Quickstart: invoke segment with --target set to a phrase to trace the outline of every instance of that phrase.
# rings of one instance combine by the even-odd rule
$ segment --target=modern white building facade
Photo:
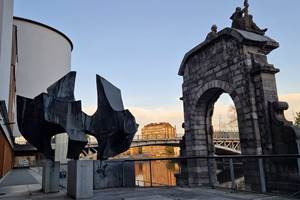
[[[71,71],[71,52],[73,48],[73,45],[70,39],[63,33],[45,24],[27,19],[16,17],[14,17],[13,23],[16,28],[17,32],[18,56],[18,66],[16,72],[16,94],[30,98],[33,98],[41,93],[46,91],[47,88],[59,79]],[[68,138],[66,134],[61,134],[56,136],[55,155],[55,160],[63,162],[66,162],[67,147],[68,143]],[[20,135],[16,127],[14,133],[16,135]]]
[[[14,17],[13,23],[17,29],[18,57],[18,66],[16,76],[16,82],[17,94],[30,98],[32,98],[43,92],[46,92],[47,87],[48,87],[71,70],[71,53],[73,45],[70,39],[58,30],[41,23],[26,19],[17,17]]]
[[[29,98],[33,98],[43,92],[51,85],[66,74],[71,71],[71,53],[73,45],[70,39],[63,33],[47,25],[31,20],[18,17],[13,17],[13,0],[0,0],[0,177],[8,171],[13,165],[13,157],[14,141],[13,136],[19,136],[20,134],[17,126],[16,105],[16,95],[24,96]],[[56,139],[56,160],[65,161],[68,137],[59,135]]]

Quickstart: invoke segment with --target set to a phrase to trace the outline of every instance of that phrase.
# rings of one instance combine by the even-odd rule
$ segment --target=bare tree
[[[227,113],[228,121],[227,126],[232,129],[237,129],[238,125],[237,118],[237,114],[236,109],[234,105],[230,105],[228,109],[228,115]]]

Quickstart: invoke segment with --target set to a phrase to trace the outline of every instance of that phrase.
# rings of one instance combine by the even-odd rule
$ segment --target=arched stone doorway
[[[195,87],[191,93],[196,96],[189,106],[193,108],[190,114],[185,115],[185,136],[186,152],[187,156],[214,156],[214,148],[212,118],[215,103],[224,92],[229,95],[233,101],[236,108],[240,137],[242,154],[248,155],[255,154],[261,154],[260,141],[256,139],[256,135],[253,135],[253,129],[259,127],[256,121],[253,122],[253,118],[249,117],[247,112],[245,115],[245,105],[248,103],[245,98],[241,98],[238,92],[230,83],[222,80],[214,80],[208,82],[201,87]],[[188,166],[192,166],[188,171],[189,176],[188,185],[200,185],[204,183],[212,182],[217,183],[216,179],[215,166],[213,162],[210,163],[205,160],[195,160],[197,161],[188,160]],[[205,170],[206,165],[211,165],[210,167]],[[199,168],[202,168],[202,172],[199,174]],[[248,166],[252,165],[248,162]]]
[[[217,81],[213,84],[209,83],[210,87],[202,94],[200,94],[199,100],[195,102],[195,106],[196,110],[195,115],[193,120],[195,120],[194,123],[199,123],[199,130],[198,134],[202,134],[206,135],[206,143],[208,147],[208,151],[207,155],[214,155],[214,148],[213,135],[216,129],[212,124],[212,118],[214,113],[215,105],[214,107],[215,104],[222,94],[229,94],[229,95],[233,101],[236,108],[237,113],[241,113],[241,106],[239,101],[239,97],[235,96],[237,97],[231,96],[235,94],[230,93],[231,90],[227,90],[231,87],[228,86],[230,85],[225,82],[219,81]],[[239,124],[242,128],[243,126],[243,121],[242,120]],[[239,115],[237,115],[237,120],[239,120]]]
[[[278,98],[276,86],[275,75],[279,70],[267,62],[267,54],[280,45],[277,42],[268,37],[263,36],[248,32],[229,28],[225,28],[212,38],[208,38],[185,55],[179,71],[179,75],[183,76],[183,85],[184,123],[185,133],[184,140],[181,145],[182,149],[181,155],[186,156],[208,156],[213,154],[213,150],[211,116],[213,112],[213,105],[222,93],[226,93],[230,95],[235,105],[237,112],[241,146],[241,152],[245,155],[254,155],[288,153],[298,153],[296,140],[282,141],[282,130],[292,126],[284,120],[283,113],[284,107],[278,102]],[[215,182],[214,164],[203,160],[189,160],[178,179],[189,185],[199,185],[210,182]],[[257,163],[249,163],[244,166],[246,169],[245,180],[251,190],[259,190],[260,186]],[[269,177],[269,185],[276,185],[277,181]],[[288,134],[295,138],[296,133],[291,128]],[[270,170],[265,168],[266,172],[270,174],[280,172],[276,170],[270,173]],[[291,170],[291,176],[297,175],[294,170]],[[292,168],[296,170],[297,166],[293,164]]]

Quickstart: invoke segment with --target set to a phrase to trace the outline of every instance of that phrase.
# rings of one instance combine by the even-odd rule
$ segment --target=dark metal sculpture
[[[230,19],[232,20],[232,28],[243,30],[256,33],[260,35],[264,35],[267,30],[268,29],[260,29],[253,20],[253,16],[251,15],[249,15],[249,10],[248,12],[249,5],[248,0],[245,0],[244,3],[244,8],[237,7],[236,10],[233,14]]]
[[[26,98],[21,96],[17,96],[17,117],[19,130],[27,140],[49,159],[54,160],[54,153],[51,147],[51,138],[57,134],[66,132],[69,137],[68,152],[67,157],[73,159],[78,159],[80,153],[87,143],[86,134],[94,135],[98,141],[98,159],[107,159],[125,151],[129,148],[134,136],[137,131],[138,126],[133,115],[128,110],[124,110],[120,90],[103,78],[97,75],[98,108],[93,116],[89,116],[81,111],[81,101],[75,101],[74,95],[74,91],[76,72],[70,72],[47,89],[47,93],[43,93],[32,99]]]

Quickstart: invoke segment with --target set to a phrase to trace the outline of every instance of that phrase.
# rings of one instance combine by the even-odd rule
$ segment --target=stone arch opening
[[[198,117],[198,122],[195,121],[195,123],[199,123],[199,134],[204,134],[206,138],[207,152],[208,155],[214,155],[215,153],[214,142],[214,130],[217,130],[213,126],[212,120],[214,112],[214,107],[216,103],[221,96],[221,95],[225,94],[229,95],[236,109],[238,123],[237,124],[241,126],[242,123],[238,116],[242,116],[242,111],[240,107],[235,105],[240,105],[239,98],[238,98],[231,93],[226,92],[224,89],[217,87],[212,86],[212,87],[206,90],[199,98],[196,104],[195,109],[195,113]]]
[[[228,94],[231,98],[236,108],[239,133],[240,152],[243,154],[256,154],[259,145],[254,129],[256,125],[249,110],[249,100],[243,97],[240,89],[235,87],[231,83],[220,80],[212,80],[203,85],[199,85],[190,90],[188,95],[184,95],[184,107],[189,109],[185,109],[185,145],[186,149],[184,149],[186,155],[191,156],[215,156],[215,151],[213,137],[212,117],[215,103],[223,93]],[[200,185],[208,183],[218,183],[216,172],[216,162],[209,160],[198,159],[187,161],[188,184],[193,185]],[[256,163],[248,164],[243,166],[248,168]],[[244,178],[250,177],[250,175]]]
[[[225,93],[224,93],[220,95],[219,99],[215,102],[214,106],[214,110],[212,118],[212,122],[214,129],[214,131],[231,131],[238,132],[238,128],[237,117],[236,109],[234,103],[229,95]]]
[[[235,92],[233,92],[230,94],[223,89],[212,86],[212,88],[207,89],[200,97],[196,105],[197,115],[199,115],[199,124],[203,124],[206,126],[200,126],[199,133],[205,135],[206,139],[207,153],[208,156],[223,155],[236,155],[241,154],[240,141],[240,135],[239,126],[243,127],[243,111],[242,107],[235,108],[236,106],[241,104],[240,98],[234,96]],[[215,106],[222,96],[227,96],[227,97],[233,105],[236,113],[236,132],[229,132],[229,130],[223,129],[223,132],[218,132],[222,130],[222,127],[216,128],[218,127],[213,126],[213,119],[215,111]],[[203,174],[208,173],[208,178],[210,183],[217,184],[221,186],[227,187],[230,182],[230,173],[229,169],[225,167],[229,165],[229,160],[209,160],[207,164],[209,167],[208,171]],[[244,180],[244,176],[242,167],[238,167],[240,168],[235,168],[235,174],[236,186],[240,188],[244,188],[245,184]],[[201,161],[203,164],[203,159],[195,165],[201,166]],[[203,146],[203,144],[201,141],[197,144]],[[201,155],[201,152],[197,152],[197,155]],[[219,166],[220,162],[222,162],[221,166]],[[226,142],[226,137],[228,139]]]
[[[85,135],[86,137],[88,142],[85,149],[84,148],[80,155],[80,158],[83,159],[97,160],[98,153],[97,149],[98,151],[98,142],[97,138],[92,135],[87,134]]]
[[[215,153],[217,155],[237,155],[241,153],[240,149],[240,145],[239,132],[237,114],[235,106],[233,101],[230,96],[226,93],[222,93],[214,104],[212,108],[212,135]]]

